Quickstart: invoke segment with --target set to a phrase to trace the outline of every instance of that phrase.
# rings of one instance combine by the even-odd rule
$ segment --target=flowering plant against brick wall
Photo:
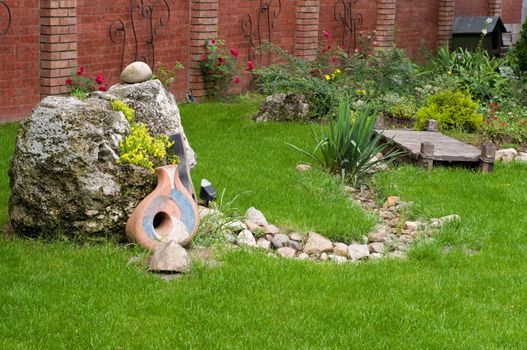
[[[200,58],[200,68],[206,80],[214,83],[214,88],[213,95],[219,96],[224,94],[227,89],[234,84],[239,84],[241,81],[241,73],[240,64],[238,60],[239,56],[239,51],[235,48],[226,49],[224,40],[216,39],[212,38],[212,39],[207,40],[204,46],[205,51]],[[251,72],[254,68],[254,63],[250,59],[247,63],[246,71]]]
[[[71,73],[69,78],[65,82],[66,85],[70,87],[70,94],[80,99],[86,98],[89,93],[97,90],[102,91],[107,91],[108,87],[105,78],[100,71],[96,76],[90,76],[86,73],[84,65],[80,67]]]

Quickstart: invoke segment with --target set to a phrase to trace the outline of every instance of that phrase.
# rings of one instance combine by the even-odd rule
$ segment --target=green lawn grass
[[[47,243],[13,238],[0,240],[0,349],[349,349],[522,349],[527,347],[527,214],[527,167],[519,165],[505,166],[498,164],[495,173],[491,175],[456,169],[438,169],[428,172],[409,166],[400,167],[378,177],[377,182],[382,193],[400,195],[403,200],[416,202],[412,215],[427,217],[456,213],[463,217],[460,223],[450,225],[437,235],[435,241],[417,245],[408,261],[384,261],[353,265],[316,264],[268,257],[261,253],[240,250],[221,256],[222,267],[214,269],[198,268],[180,280],[166,282],[125,263],[139,251],[132,248],[107,245],[83,246],[58,242]],[[243,187],[256,192],[242,198],[239,206],[254,205],[270,212],[269,217],[302,226],[302,215],[319,217],[318,208],[299,200],[300,209],[292,210],[291,217],[264,192],[278,192],[274,182],[256,178],[259,188],[244,177],[245,172],[257,174],[252,168],[261,159],[271,161],[279,159],[292,167],[299,156],[273,151],[278,139],[291,138],[300,144],[309,133],[298,125],[251,125],[238,109],[253,108],[244,104],[224,106],[218,105],[186,106],[182,109],[189,139],[200,156],[200,164],[194,174],[208,177],[219,187],[234,187],[239,177]],[[254,151],[240,140],[244,135],[269,140],[269,146],[263,140]],[[225,149],[205,154],[206,146],[222,143]],[[281,173],[294,184],[307,175]],[[208,118],[215,120],[211,134],[204,131]],[[445,246],[453,246],[448,254],[441,252]],[[227,164],[234,170],[221,170]],[[275,183],[287,183],[281,178]],[[333,215],[343,218],[336,210]]]

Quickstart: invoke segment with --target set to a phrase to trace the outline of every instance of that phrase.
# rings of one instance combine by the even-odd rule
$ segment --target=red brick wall
[[[376,1],[366,0],[358,0],[354,5],[352,0],[352,16],[354,17],[360,14],[362,18],[362,24],[357,25],[357,42],[360,35],[367,38],[367,36],[372,35],[376,25],[377,17],[377,5]],[[343,30],[342,23],[335,21],[335,0],[320,0],[320,30],[326,30],[330,35],[331,41],[338,45],[342,45]],[[342,13],[342,2],[338,1],[337,11],[337,16]],[[346,47],[347,49],[347,39],[349,36],[345,38]],[[350,3],[350,0],[345,1]]]
[[[117,20],[122,20],[126,28],[127,42],[124,65],[134,60],[134,40],[130,20],[130,0],[6,0],[12,11],[12,24],[8,34],[0,37],[0,121],[25,118],[43,95],[66,92],[63,82],[76,65],[84,65],[90,74],[103,73],[111,84],[118,82],[121,65],[121,41],[114,43],[109,38],[109,26]],[[177,60],[187,67],[178,73],[172,90],[181,101],[188,88],[199,90],[200,96],[205,93],[196,59],[200,54],[204,40],[212,34],[226,40],[228,48],[233,47],[239,50],[241,67],[244,72],[247,58],[248,42],[241,29],[242,17],[247,14],[252,15],[254,41],[257,46],[257,16],[261,0],[167,0],[171,8],[171,18],[167,26],[159,28],[155,46],[156,61],[172,66]],[[339,3],[353,1],[353,15],[362,14],[362,23],[356,30],[366,36],[377,30],[377,47],[391,47],[395,36],[395,43],[408,51],[410,56],[418,59],[421,47],[434,48],[438,41],[440,1],[445,9],[449,0],[338,0]],[[322,30],[329,31],[332,44],[341,44],[342,27],[334,18],[334,0],[281,0],[281,10],[272,30],[272,41],[277,46],[307,58],[312,58],[312,48],[322,37]],[[454,16],[488,16],[490,8],[488,0],[455,0]],[[501,0],[502,19],[507,23],[520,23],[521,0]],[[149,31],[145,21],[136,18],[138,39],[142,52]],[[441,22],[442,43],[448,38],[449,11],[443,11]],[[260,30],[264,42],[268,39],[266,19],[262,18]],[[267,0],[271,5],[271,11],[277,10],[278,0]],[[263,54],[262,61],[255,59],[257,65],[268,64],[267,56]],[[246,73],[244,82],[237,89],[247,86],[250,78]],[[163,12],[158,7],[155,11],[155,19]],[[0,11],[0,31],[4,20]]]
[[[487,16],[489,13],[489,0],[465,0],[463,1],[459,0],[455,0],[455,16]]]
[[[502,15],[501,17],[504,23],[521,23],[521,8],[522,0],[502,0]]]
[[[6,35],[0,37],[0,122],[18,119],[28,116],[31,110],[39,102],[39,32],[39,1],[35,0],[20,1],[5,0],[11,10],[12,20],[11,25]],[[7,10],[0,4],[0,32],[3,32],[7,25]]]
[[[114,43],[109,39],[109,27],[115,20],[121,20],[126,28],[127,41],[125,53],[124,66],[133,61],[135,49],[134,38],[130,18],[130,0],[125,0],[78,0],[78,29],[79,33],[78,54],[78,63],[85,66],[88,73],[95,74],[101,71],[111,84],[117,83],[120,71],[121,41]],[[189,17],[189,1],[168,0],[171,11],[171,16],[167,26],[159,28],[155,41],[155,62],[160,61],[166,66],[171,66],[177,61],[185,65],[185,69],[178,71],[175,81],[171,88],[179,99],[184,97],[188,87],[189,32],[190,28]],[[134,18],[139,45],[139,52],[144,52],[146,47],[144,43],[148,36],[149,31],[146,20],[142,19],[136,10]],[[158,19],[160,15],[166,15],[164,8],[158,5],[154,10],[154,17]]]
[[[408,0],[404,1],[397,1],[395,32],[395,41],[397,46],[406,49],[408,54],[412,57],[420,58],[423,50],[432,50],[436,45],[437,40],[438,22],[439,1],[435,0]]]

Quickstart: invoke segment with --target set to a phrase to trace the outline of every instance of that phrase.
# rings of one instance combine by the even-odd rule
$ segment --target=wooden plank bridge
[[[493,144],[484,144],[481,149],[474,147],[442,134],[434,129],[433,123],[430,131],[396,130],[383,130],[382,135],[384,142],[389,142],[393,140],[394,146],[400,150],[406,151],[409,157],[429,169],[433,167],[434,162],[438,162],[473,167],[479,166],[482,172],[492,172],[495,158],[496,148]]]

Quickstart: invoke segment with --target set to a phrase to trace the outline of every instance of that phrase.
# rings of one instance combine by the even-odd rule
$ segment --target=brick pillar
[[[489,16],[501,16],[502,10],[502,0],[489,0]]]
[[[199,98],[207,95],[207,89],[200,68],[200,57],[204,52],[203,47],[207,39],[212,37],[217,38],[218,34],[218,16],[219,0],[191,0],[190,19],[191,24],[190,31],[190,52],[189,77],[189,86],[194,96]]]
[[[295,56],[308,60],[314,60],[316,57],[318,47],[320,2],[319,0],[298,0],[296,10],[295,48]]]
[[[77,64],[77,16],[76,14],[77,0],[40,0],[40,92],[41,98],[46,96],[67,93],[69,90],[65,84],[65,81],[72,70],[76,68]]]
[[[455,0],[440,0],[439,6],[438,23],[438,34],[437,38],[439,47],[447,45],[450,45],[452,37],[453,28],[454,20],[454,16]]]
[[[377,44],[375,46],[378,48],[391,48],[394,44],[395,21],[396,13],[396,0],[377,0],[377,12],[376,35],[376,40]]]

